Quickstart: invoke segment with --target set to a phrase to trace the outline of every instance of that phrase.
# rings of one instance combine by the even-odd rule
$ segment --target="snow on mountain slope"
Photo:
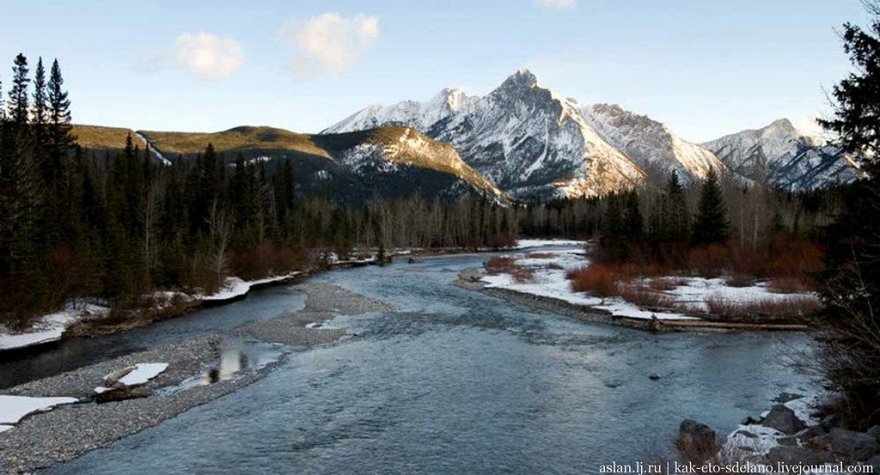
[[[758,173],[766,172],[768,180],[775,186],[793,191],[814,189],[836,184],[850,182],[858,178],[859,173],[849,158],[836,147],[825,145],[820,138],[807,135],[796,129],[788,119],[780,119],[763,128],[739,132],[702,144],[706,148],[712,151],[736,173],[748,177],[753,177]]]
[[[468,164],[487,177],[502,189],[521,198],[544,198],[562,196],[595,196],[633,187],[645,178],[645,172],[624,154],[610,144],[587,123],[574,102],[538,85],[536,77],[528,70],[521,70],[507,79],[503,84],[486,96],[475,98],[455,90],[445,90],[435,98],[425,103],[406,101],[389,107],[371,106],[329,128],[325,132],[353,131],[361,127],[392,123],[409,125],[438,140],[452,144]]]
[[[711,168],[721,175],[729,170],[712,152],[698,145],[685,141],[677,136],[665,125],[642,115],[627,111],[615,104],[595,104],[582,106],[580,110],[589,124],[610,143],[623,152],[653,177],[664,180],[674,170],[684,182],[696,179],[704,179]]]

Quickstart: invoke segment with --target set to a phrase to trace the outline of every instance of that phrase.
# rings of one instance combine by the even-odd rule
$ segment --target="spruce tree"
[[[720,244],[725,244],[729,234],[729,226],[726,209],[723,200],[722,193],[717,174],[714,169],[710,169],[705,182],[702,185],[698,210],[695,220],[693,234],[693,244],[697,245]]]
[[[825,129],[838,135],[836,144],[855,156],[869,176],[848,190],[845,210],[828,229],[825,269],[821,275],[819,293],[826,307],[821,314],[821,330],[819,340],[821,344],[825,374],[835,390],[845,398],[847,413],[841,414],[857,427],[863,429],[880,422],[880,335],[877,330],[880,326],[880,245],[880,137],[880,29],[880,2],[868,8],[873,15],[870,27],[866,29],[847,23],[843,31],[844,48],[854,66],[854,72],[833,88],[835,119],[818,121]]]
[[[6,112],[5,101],[3,97],[2,90],[2,80],[0,80],[0,126],[2,126],[5,121],[6,117]]]
[[[45,128],[47,121],[47,87],[45,74],[45,70],[43,66],[42,58],[40,57],[37,64],[34,78],[33,113],[32,122],[34,125],[34,129],[36,145],[40,148],[44,146],[44,138]]]
[[[12,122],[17,128],[21,128],[27,125],[29,117],[29,108],[28,87],[30,80],[28,76],[29,71],[27,59],[23,54],[19,53],[15,59],[13,69],[13,77],[12,86],[9,93],[9,100],[10,118]]]
[[[673,244],[679,244],[687,242],[690,235],[690,216],[684,191],[679,181],[677,173],[674,171],[667,185],[666,192],[666,200],[664,224],[665,228],[666,240]]]
[[[48,86],[49,111],[48,116],[48,137],[50,161],[51,165],[60,168],[62,162],[67,155],[75,140],[72,134],[70,103],[67,91],[63,89],[63,80],[60,67],[56,58],[52,65]]]

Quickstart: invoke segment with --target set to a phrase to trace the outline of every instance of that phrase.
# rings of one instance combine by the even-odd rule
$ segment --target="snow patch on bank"
[[[772,293],[766,283],[760,282],[751,286],[739,287],[729,286],[723,278],[669,277],[635,279],[622,285],[649,289],[651,281],[657,279],[667,279],[674,285],[671,290],[653,291],[670,300],[672,309],[663,311],[647,310],[618,297],[600,298],[587,293],[575,292],[566,276],[567,272],[590,266],[590,261],[583,251],[584,241],[527,240],[522,240],[517,244],[519,248],[558,246],[578,247],[569,249],[510,254],[517,266],[530,268],[533,276],[525,281],[517,281],[511,274],[486,275],[481,278],[488,288],[499,288],[563,301],[571,304],[590,307],[608,312],[614,316],[637,319],[684,320],[700,320],[686,314],[694,312],[698,314],[710,311],[709,302],[721,301],[736,305],[758,302],[776,303],[815,297],[813,293],[798,293],[786,294]]]
[[[37,412],[47,411],[59,405],[74,403],[78,401],[76,398],[68,397],[30,397],[20,396],[0,395],[0,432],[11,429],[13,424],[18,423],[21,419],[30,414]]]
[[[88,315],[92,315],[109,312],[108,308],[96,305],[88,304],[77,306],[70,304],[64,310],[43,316],[35,320],[29,329],[23,332],[3,332],[0,326],[0,351],[25,348],[60,340],[66,329],[78,319]]]
[[[521,249],[537,247],[566,246],[573,246],[584,247],[586,243],[585,241],[573,240],[549,239],[518,239],[515,248],[517,249]]]

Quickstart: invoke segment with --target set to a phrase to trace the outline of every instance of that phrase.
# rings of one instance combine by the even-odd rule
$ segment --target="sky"
[[[682,138],[698,143],[788,117],[799,127],[811,129],[811,117],[828,113],[827,91],[850,70],[836,30],[846,21],[865,24],[868,18],[858,0],[263,0],[125,0],[0,0],[0,66],[0,80],[6,93],[14,56],[22,51],[34,66],[37,57],[58,58],[71,96],[75,122],[146,130],[217,131],[241,125],[267,125],[303,132],[318,132],[370,104],[390,104],[406,99],[427,100],[445,87],[459,87],[471,94],[487,94],[518,69],[529,68],[538,78],[539,84],[583,103],[610,102],[668,124]]]

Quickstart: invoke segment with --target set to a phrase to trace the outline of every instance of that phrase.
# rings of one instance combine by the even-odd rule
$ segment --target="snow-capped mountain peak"
[[[805,186],[817,186],[827,174],[822,157],[831,152],[822,148],[820,139],[802,134],[786,118],[776,121],[764,128],[732,135],[702,145],[689,142],[677,136],[667,125],[614,104],[581,104],[541,85],[536,75],[527,69],[520,69],[485,96],[470,96],[461,90],[446,88],[426,102],[404,101],[387,107],[371,106],[326,129],[325,134],[369,129],[384,125],[404,125],[412,127],[435,139],[453,145],[465,161],[503,190],[520,198],[596,196],[631,188],[647,180],[663,181],[674,171],[686,182],[703,179],[711,169],[721,174],[735,173],[749,177],[757,156],[768,157],[773,161],[788,156],[784,169],[792,173],[808,173],[815,178],[797,181]],[[845,180],[849,175],[843,170],[834,176]]]
[[[747,130],[733,134],[702,144],[707,149],[711,150],[735,172],[746,177],[756,177],[756,174],[765,174],[769,182],[779,187],[792,190],[811,189],[837,183],[850,182],[858,177],[858,172],[844,154],[835,147],[826,145],[821,138],[804,133],[796,128],[789,119],[782,118],[774,121],[765,127]]]

